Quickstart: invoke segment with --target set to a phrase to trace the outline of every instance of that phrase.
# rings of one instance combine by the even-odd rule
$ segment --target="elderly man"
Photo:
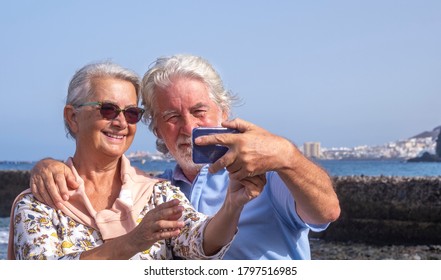
[[[339,202],[330,178],[325,171],[302,155],[295,145],[285,138],[273,134],[255,125],[240,119],[228,120],[230,109],[235,97],[225,90],[221,78],[212,66],[203,58],[190,55],[178,55],[159,58],[144,76],[142,84],[143,104],[146,110],[144,118],[149,127],[157,137],[157,147],[159,151],[172,155],[178,162],[174,170],[167,170],[159,176],[170,180],[181,189],[198,211],[212,216],[223,204],[228,185],[229,177],[245,181],[247,177],[266,173],[267,182],[261,195],[245,206],[239,221],[239,231],[224,259],[311,259],[308,237],[309,230],[321,231],[338,218],[340,211]],[[67,199],[67,185],[76,189],[76,184],[63,164],[53,160],[47,159],[38,163],[32,171],[31,186],[35,195],[48,203],[58,205],[62,199]],[[211,165],[202,165],[193,163],[191,138],[192,128],[222,126],[239,130],[238,134],[222,134],[197,137],[196,145],[220,144],[229,147],[228,153]]]

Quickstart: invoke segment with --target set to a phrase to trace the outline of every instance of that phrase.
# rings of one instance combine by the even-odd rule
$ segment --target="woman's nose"
[[[119,112],[119,114],[113,119],[112,120],[112,124],[122,128],[126,128],[128,125],[127,121],[123,112]]]

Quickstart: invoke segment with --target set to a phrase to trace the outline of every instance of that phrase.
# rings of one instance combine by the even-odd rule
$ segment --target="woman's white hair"
[[[94,95],[93,80],[100,78],[111,78],[123,80],[132,83],[135,88],[137,97],[137,103],[139,102],[140,96],[140,78],[134,71],[124,68],[119,65],[109,61],[103,62],[91,63],[84,66],[75,73],[69,84],[66,101],[66,105],[71,105],[76,108],[87,101],[90,97]],[[65,119],[65,128],[68,136],[75,138],[74,134],[71,130]]]

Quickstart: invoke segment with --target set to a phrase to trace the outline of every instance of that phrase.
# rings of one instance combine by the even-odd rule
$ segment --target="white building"
[[[307,157],[312,158],[320,158],[321,156],[321,147],[319,142],[305,142],[303,146],[304,155]]]

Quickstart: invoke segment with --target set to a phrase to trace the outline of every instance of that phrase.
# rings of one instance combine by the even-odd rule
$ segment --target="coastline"
[[[30,171],[26,170],[0,170],[0,217],[9,217],[12,204],[16,196],[29,187]]]
[[[333,177],[335,188],[340,201],[342,211],[339,219],[330,225],[328,229],[320,233],[310,233],[311,251],[312,259],[321,260],[346,260],[353,259],[366,260],[370,259],[423,260],[441,259],[441,194],[441,177],[405,177],[383,176],[344,176],[342,177]],[[0,171],[0,217],[9,217],[10,210],[13,199],[23,190],[27,188],[30,175],[29,171],[18,171]]]

